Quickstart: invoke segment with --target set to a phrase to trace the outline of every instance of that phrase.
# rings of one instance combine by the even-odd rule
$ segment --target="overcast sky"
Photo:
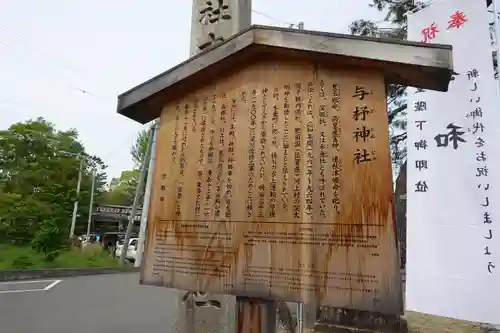
[[[108,180],[119,175],[122,170],[132,167],[130,149],[136,134],[142,126],[116,113],[116,99],[117,95],[187,59],[189,51],[191,0],[176,1],[169,0],[0,0],[0,128],[7,129],[12,123],[42,116],[60,129],[76,128],[88,152],[101,156],[108,165]],[[345,33],[349,24],[354,20],[361,18],[380,20],[382,16],[368,6],[369,0],[348,1],[344,0],[253,0],[252,23],[277,26],[304,21],[306,29]]]

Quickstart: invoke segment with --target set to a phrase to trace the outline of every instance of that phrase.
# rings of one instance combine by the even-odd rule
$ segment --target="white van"
[[[135,260],[137,254],[137,250],[138,238],[130,238],[129,243],[129,244],[125,258],[129,260]],[[117,241],[115,253],[115,256],[119,258],[121,257],[121,255],[124,239]]]

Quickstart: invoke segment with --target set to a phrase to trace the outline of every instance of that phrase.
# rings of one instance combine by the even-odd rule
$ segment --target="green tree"
[[[150,130],[149,128],[144,128],[146,129],[141,130],[137,135],[134,143],[131,149],[131,151],[132,159],[135,165],[135,168],[140,168],[142,162],[146,155],[149,136]]]
[[[54,203],[49,203],[38,200],[33,196],[23,196],[23,194],[0,192],[0,241],[7,241],[19,243],[28,243],[35,235],[39,227],[40,222],[50,218],[57,207]]]
[[[119,178],[113,178],[110,184],[110,188],[102,198],[102,203],[112,205],[132,205],[138,180],[140,173],[140,168],[147,152],[149,136],[153,125],[140,131],[137,135],[134,143],[131,148],[131,153],[134,164],[134,169],[123,171]]]
[[[102,203],[110,205],[132,205],[139,175],[140,174],[139,170],[135,169],[133,170],[126,170],[122,172],[120,178],[114,178],[111,183],[112,183],[113,187],[102,196]]]
[[[47,218],[41,225],[38,231],[36,232],[32,241],[32,246],[36,251],[44,253],[47,261],[52,261],[56,258],[67,243],[65,241],[67,234],[63,231],[65,231],[65,227],[60,225],[63,220],[54,218]]]
[[[55,223],[62,234],[68,235],[74,201],[76,197],[76,185],[80,161],[74,156],[69,156],[62,152],[67,152],[85,157],[86,162],[83,167],[81,190],[79,200],[79,214],[77,220],[76,231],[81,232],[85,231],[87,218],[93,167],[101,170],[96,178],[96,192],[98,197],[104,185],[106,176],[102,170],[106,167],[100,158],[89,156],[80,142],[76,130],[60,131],[52,124],[41,118],[13,124],[6,130],[0,131],[0,241],[5,241],[23,243],[30,243],[35,237],[39,231],[46,230]],[[46,227],[43,223],[50,223]]]

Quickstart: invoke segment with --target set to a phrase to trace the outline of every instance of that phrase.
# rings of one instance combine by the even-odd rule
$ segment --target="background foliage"
[[[68,237],[76,191],[80,161],[77,155],[84,159],[81,187],[79,198],[79,214],[77,218],[75,234],[82,233],[86,229],[93,169],[99,170],[96,179],[96,199],[99,200],[106,181],[105,165],[99,157],[88,155],[78,139],[77,130],[57,131],[53,125],[42,118],[37,119],[11,125],[7,130],[0,131],[0,242],[23,244],[34,242],[34,246],[41,251],[48,254],[52,252],[50,243],[59,248],[62,239]]]
[[[102,203],[112,205],[123,205],[128,206],[132,205],[138,180],[140,173],[140,168],[144,160],[147,150],[149,136],[151,128],[145,128],[138,133],[131,149],[131,154],[134,164],[134,168],[130,170],[124,170],[121,174],[119,178],[112,178],[110,185],[110,189],[105,194],[102,200]],[[144,198],[141,195],[141,200]]]

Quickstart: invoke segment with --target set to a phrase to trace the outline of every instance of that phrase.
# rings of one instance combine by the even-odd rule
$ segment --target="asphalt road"
[[[64,278],[58,282],[52,280],[30,283],[0,283],[0,332],[5,333],[137,333],[176,333],[175,320],[178,315],[177,305],[178,301],[178,291],[163,288],[138,285],[138,274],[112,274],[108,275]]]

